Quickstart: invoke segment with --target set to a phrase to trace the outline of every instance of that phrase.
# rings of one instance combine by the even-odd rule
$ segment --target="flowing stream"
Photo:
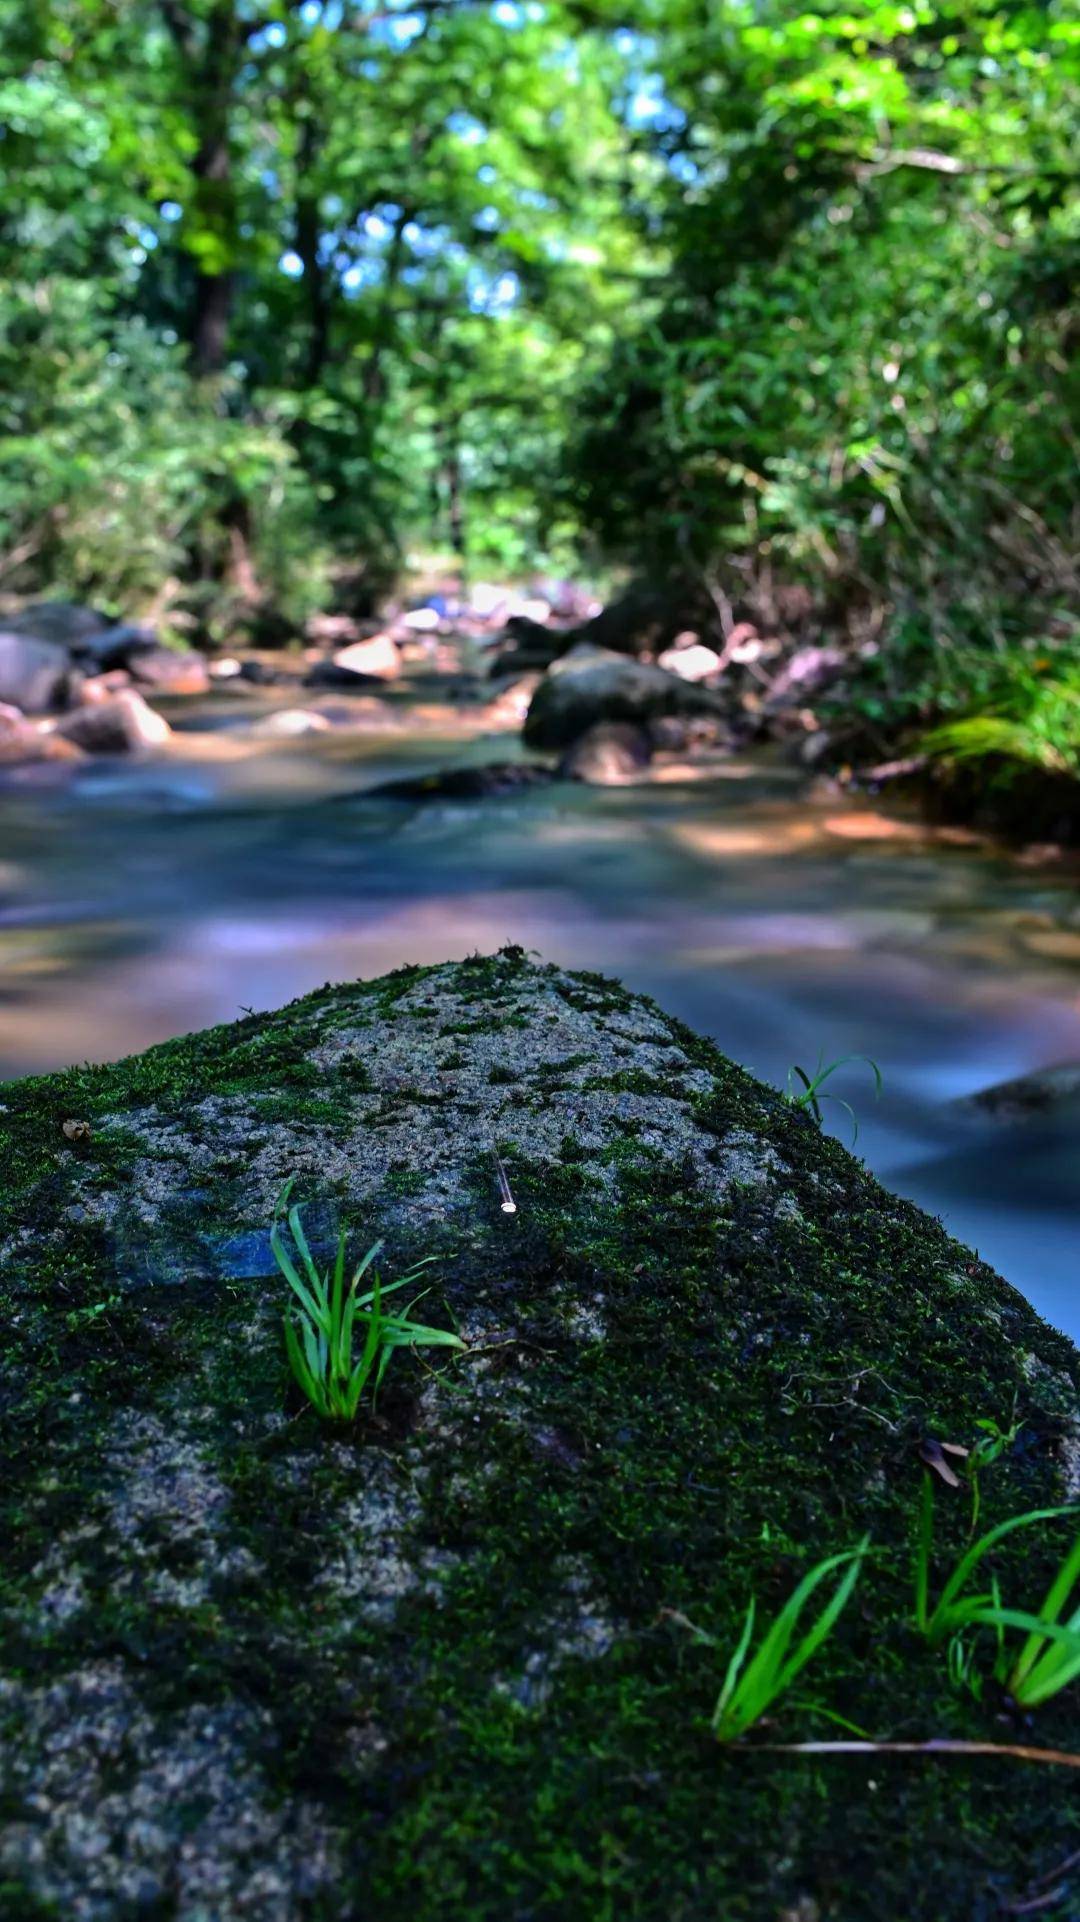
[[[27,769],[0,788],[0,1076],[16,1076],[132,1052],[171,1035],[279,1004],[321,983],[518,942],[557,962],[609,972],[650,993],[763,1078],[783,1085],[790,1065],[863,1052],[880,1064],[885,1092],[875,1100],[871,1071],[853,1062],[828,1083],[858,1112],[857,1151],[886,1183],[934,1212],[1022,1289],[1050,1321],[1080,1338],[1080,1289],[1076,1286],[1080,1096],[1029,1118],[995,1118],[966,1106],[966,1097],[1012,1077],[1080,1059],[1080,919],[1074,866],[1005,855],[861,802],[807,790],[806,778],[763,757],[729,761],[703,780],[688,768],[650,785],[604,790],[565,783],[475,802],[362,800],[357,792],[376,780],[456,762],[516,758],[517,737],[401,724],[394,735],[314,734],[291,742],[253,740],[250,725],[273,704],[268,695],[233,694],[186,706],[172,754],[162,762]],[[849,1117],[838,1105],[825,1108],[826,1125],[850,1140]]]

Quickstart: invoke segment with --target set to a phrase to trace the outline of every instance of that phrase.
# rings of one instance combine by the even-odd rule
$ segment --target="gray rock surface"
[[[532,700],[524,726],[524,738],[529,745],[541,750],[563,749],[598,723],[620,722],[642,725],[663,716],[705,714],[724,716],[728,709],[716,694],[683,681],[659,667],[642,663],[620,653],[580,645],[555,662],[542,679]]]
[[[501,954],[339,987],[118,1064],[4,1086],[0,1170],[0,1914],[5,1922],[607,1922],[715,1922],[721,1917],[964,1922],[986,1913],[987,1872],[1019,1902],[1035,1861],[1055,1860],[1076,1816],[1070,1771],[949,1763],[866,1767],[717,1750],[708,1717],[751,1593],[767,1621],[813,1562],[871,1533],[873,1561],[810,1677],[814,1697],[884,1735],[1003,1734],[997,1713],[950,1689],[942,1658],[911,1631],[909,1553],[927,1436],[972,1442],[986,1413],[1022,1425],[1023,1442],[980,1477],[986,1522],[1059,1499],[1077,1460],[1079,1357],[1003,1282],[917,1210],[882,1191],[835,1141],[650,1002],[599,976],[539,967],[511,946]],[[353,1427],[323,1425],[289,1382],[280,1327],[289,1292],[272,1263],[266,1228],[289,1176],[320,1260],[344,1223],[353,1259],[381,1235],[386,1279],[431,1256],[422,1318],[458,1329],[467,1352],[401,1354]],[[1044,1594],[1061,1542],[1031,1530],[994,1564],[1007,1598]],[[1038,1741],[1068,1747],[1076,1719],[1069,1701],[1039,1710]],[[943,1492],[941,1523],[951,1547],[966,1540],[968,1504]],[[822,1726],[806,1708],[780,1703],[774,1727],[795,1739]],[[502,1209],[496,1155],[515,1209]]]
[[[53,642],[16,631],[0,630],[0,701],[30,714],[40,714],[62,704],[71,666],[70,658],[65,648]]]

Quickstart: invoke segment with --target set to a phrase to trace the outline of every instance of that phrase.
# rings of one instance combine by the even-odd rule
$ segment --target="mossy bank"
[[[717,1747],[707,1727],[723,1664],[671,1612],[732,1641],[751,1590],[767,1617],[810,1562],[871,1532],[875,1556],[800,1692],[879,1736],[1011,1736],[1003,1704],[958,1694],[910,1626],[910,1558],[925,1439],[972,1442],[980,1417],[1020,1426],[1015,1445],[983,1480],[986,1520],[1062,1497],[1076,1453],[1078,1355],[1014,1291],[790,1107],[650,1003],[607,980],[539,967],[513,951],[348,986],[111,1065],[3,1088],[0,1679],[0,1916],[84,1922],[405,1922],[592,1922],[832,1922],[974,1922],[1020,1900],[1080,1843],[1080,1807],[1072,1774],[999,1760],[800,1759]],[[347,1219],[356,1251],[385,1235],[387,1275],[437,1254],[423,1316],[458,1326],[469,1354],[398,1356],[375,1411],[335,1433],[299,1402],[287,1376],[267,1224],[287,1175],[317,1244]],[[1014,1537],[996,1566],[1004,1584],[1037,1601],[1062,1544],[1051,1530]],[[939,1549],[956,1553],[970,1521],[966,1496],[940,1489]],[[1076,1708],[1065,1695],[1025,1738],[1070,1747]],[[828,1734],[814,1708],[783,1704],[770,1735]],[[1044,1918],[1080,1915],[1080,1884],[1066,1877]],[[501,1210],[495,1155],[503,1159],[518,1212]]]

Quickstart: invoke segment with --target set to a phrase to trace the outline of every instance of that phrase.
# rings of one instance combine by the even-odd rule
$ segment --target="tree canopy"
[[[0,0],[0,590],[65,590],[223,634],[242,613],[293,624],[336,595],[370,603],[415,547],[441,547],[472,571],[628,564],[691,568],[724,592],[802,579],[836,617],[870,634],[887,618],[911,633],[1004,643],[1057,621],[1074,579],[1076,158],[1080,29],[1066,0],[937,0],[791,8],[776,0],[94,0]]]

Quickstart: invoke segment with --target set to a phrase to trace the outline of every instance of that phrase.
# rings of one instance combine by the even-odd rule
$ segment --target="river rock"
[[[15,707],[0,703],[0,768],[9,768],[46,760],[78,760],[82,758],[80,750],[73,744],[35,724]]]
[[[60,718],[54,725],[56,733],[88,752],[108,754],[137,752],[159,747],[169,740],[172,731],[165,719],[151,708],[137,691],[127,688],[100,702],[78,709]]]
[[[115,1064],[6,1085],[0,1187],[3,1354],[0,1857],[6,1915],[187,1922],[435,1922],[575,1919],[968,1922],[1022,1902],[1042,1864],[1058,1864],[1076,1822],[1073,1772],[978,1756],[776,1756],[765,1741],[841,1734],[805,1698],[884,1737],[1014,1740],[999,1705],[949,1688],[945,1654],[913,1633],[909,1559],[928,1456],[977,1438],[983,1416],[1018,1425],[1023,1440],[980,1476],[984,1523],[1061,1500],[1075,1466],[1080,1355],[1002,1281],[915,1207],[884,1192],[834,1139],[658,1007],[604,977],[534,966],[518,949],[339,987]],[[289,1384],[280,1321],[291,1297],[264,1238],[284,1181],[316,1231],[344,1224],[352,1261],[383,1235],[385,1280],[426,1257],[422,1319],[460,1332],[468,1352],[401,1352],[352,1427],[325,1426]],[[752,1595],[758,1637],[814,1563],[867,1535],[874,1552],[826,1644],[765,1725],[734,1750],[717,1747],[708,1720]],[[1031,1526],[999,1547],[993,1569],[1007,1604],[1038,1603],[1070,1533]],[[937,1486],[937,1580],[968,1539],[967,1493]],[[1069,1692],[1042,1705],[1020,1739],[1042,1748],[1076,1745]]]
[[[362,690],[375,684],[396,678],[401,668],[401,656],[396,644],[387,636],[376,636],[339,650],[331,657],[316,661],[304,677],[304,686]]]
[[[314,710],[292,708],[277,710],[251,725],[250,734],[258,738],[295,738],[313,733],[330,731],[334,723],[326,716]]]
[[[93,675],[73,674],[69,691],[72,704],[76,706],[87,706],[98,705],[110,699],[118,692],[131,686],[131,677],[127,670],[117,668]]]
[[[808,646],[795,650],[770,684],[765,709],[772,710],[793,703],[797,706],[825,688],[836,679],[848,662],[848,657],[841,649],[819,646]]]
[[[199,696],[209,691],[211,680],[207,665],[202,656],[191,650],[154,646],[148,649],[137,649],[128,654],[125,661],[137,683],[162,696]]]
[[[483,708],[484,723],[497,730],[522,726],[541,677],[538,672],[530,672],[515,676],[503,685],[494,690]]]
[[[385,798],[410,801],[470,801],[516,794],[532,788],[549,785],[555,777],[550,769],[519,762],[500,762],[437,770],[425,774],[392,779],[377,784],[352,798]]]
[[[571,746],[560,762],[559,771],[562,776],[595,785],[622,785],[638,781],[647,770],[652,756],[652,748],[648,733],[643,729],[628,723],[600,723],[590,729]]]
[[[366,678],[395,679],[401,672],[401,656],[397,646],[389,634],[381,633],[339,649],[333,656],[333,662],[337,667]]]
[[[565,648],[564,630],[518,613],[510,617],[505,624],[499,644],[490,662],[489,670],[490,676],[525,674],[537,669],[545,670]]]
[[[718,674],[722,669],[723,663],[719,654],[691,636],[690,643],[676,644],[659,655],[658,666],[688,682],[700,682]]]
[[[1066,1106],[1080,1105],[1080,1062],[1067,1062],[1048,1066],[978,1091],[964,1099],[962,1106],[1008,1121],[1042,1116]]]
[[[60,601],[29,603],[6,620],[5,625],[12,630],[40,640],[49,642],[71,652],[88,650],[95,637],[115,630],[108,616],[86,605]]]
[[[70,658],[65,648],[51,641],[17,631],[2,630],[0,634],[0,702],[16,707],[25,713],[40,714],[64,703],[71,668]]]
[[[647,723],[662,716],[707,713],[723,716],[727,709],[714,693],[687,683],[663,669],[608,650],[579,645],[553,664],[545,675],[534,696],[524,726],[524,739],[537,749],[565,748],[598,722]]]

